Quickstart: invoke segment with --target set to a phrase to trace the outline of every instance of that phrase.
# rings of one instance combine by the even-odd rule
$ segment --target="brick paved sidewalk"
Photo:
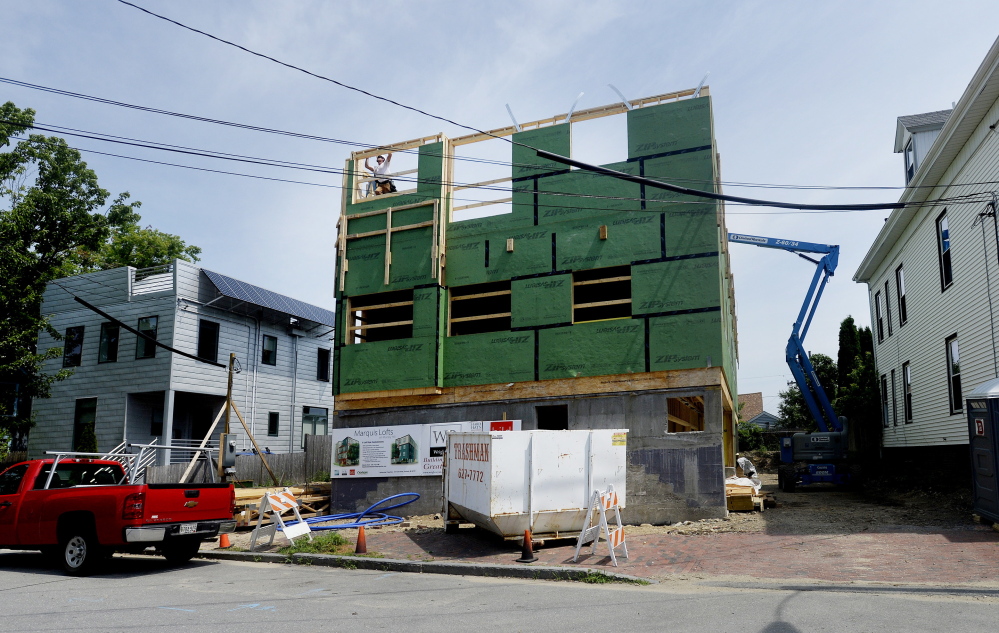
[[[628,538],[629,559],[619,558],[619,568],[612,568],[604,542],[593,557],[585,547],[577,565],[657,579],[678,575],[746,576],[764,579],[811,579],[829,581],[858,581],[953,584],[958,583],[999,582],[999,533],[983,527],[967,530],[901,529],[897,531],[844,534],[778,535],[755,533],[726,533],[707,535],[639,535]],[[515,542],[503,542],[481,531],[463,529],[461,534],[367,531],[368,550],[394,559],[427,560],[517,565],[521,550]],[[574,541],[551,541],[535,551],[539,565],[573,565]]]

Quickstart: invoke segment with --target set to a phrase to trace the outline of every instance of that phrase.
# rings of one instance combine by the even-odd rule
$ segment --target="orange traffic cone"
[[[355,551],[355,554],[367,554],[366,539],[364,527],[363,525],[359,527],[358,532]]]
[[[521,558],[516,560],[515,562],[526,563],[536,562],[538,559],[533,552],[532,536],[530,530],[525,530],[523,540],[522,553]]]
[[[224,534],[220,535],[220,541],[219,548],[229,548],[231,545],[228,533],[227,535],[225,532]]]

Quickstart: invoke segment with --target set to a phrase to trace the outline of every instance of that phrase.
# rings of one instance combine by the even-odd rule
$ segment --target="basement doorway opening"
[[[676,433],[700,431],[704,431],[704,402],[702,397],[698,396],[667,398],[667,433]]]
[[[568,405],[547,405],[545,406],[535,406],[537,430],[568,430]]]

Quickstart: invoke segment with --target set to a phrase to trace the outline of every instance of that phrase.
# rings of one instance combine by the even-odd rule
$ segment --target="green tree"
[[[839,334],[839,346],[837,358],[838,378],[838,383],[841,387],[848,384],[850,380],[849,376],[858,366],[861,354],[859,334],[852,316],[847,316],[841,324]]]
[[[808,409],[797,383],[793,381],[788,381],[788,389],[779,393],[781,401],[778,407],[778,412],[784,429],[815,430],[817,427]],[[837,389],[838,372],[836,362],[829,356],[819,353],[808,355],[820,382],[831,402],[835,397]]]
[[[0,148],[11,148],[0,153],[0,383],[17,385],[20,400],[48,397],[52,383],[69,375],[65,370],[47,375],[42,368],[45,360],[60,356],[60,348],[38,349],[38,333],[45,330],[57,341],[62,339],[39,310],[47,282],[69,274],[109,267],[160,262],[169,254],[196,258],[199,248],[186,246],[179,238],[139,227],[138,202],[129,202],[126,192],[109,201],[110,193],[99,186],[96,174],[63,139],[33,133],[12,143],[14,135],[24,135],[33,125],[34,111],[7,102],[0,107]],[[11,398],[0,399],[0,427],[16,445],[22,440],[32,423],[23,406],[14,417]]]

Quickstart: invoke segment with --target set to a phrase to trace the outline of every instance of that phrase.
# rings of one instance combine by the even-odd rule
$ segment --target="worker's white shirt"
[[[379,180],[385,180],[384,176],[389,173],[390,164],[390,160],[386,160],[386,161],[380,164],[381,165],[376,164],[373,169],[373,173],[375,178]]]

